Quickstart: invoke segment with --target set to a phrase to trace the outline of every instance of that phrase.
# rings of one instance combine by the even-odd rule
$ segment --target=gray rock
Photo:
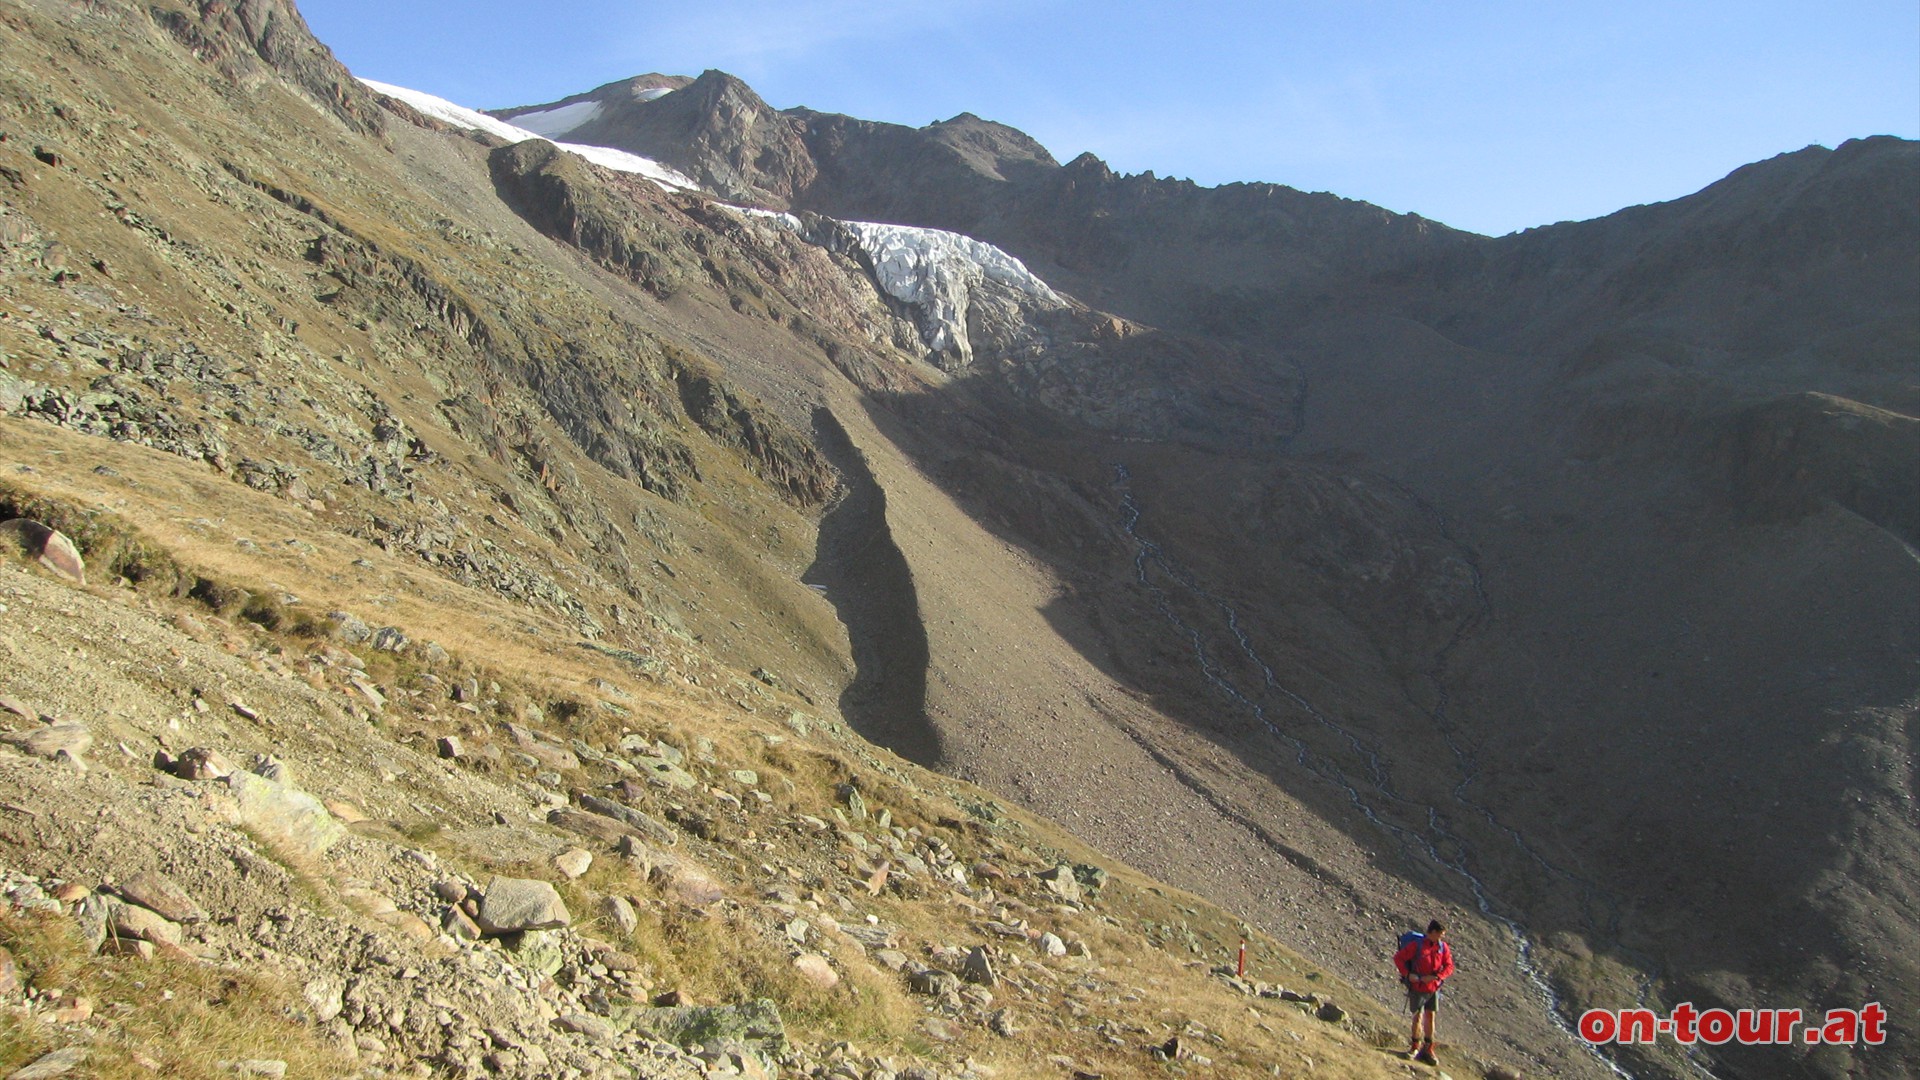
[[[616,1038],[618,1033],[614,1025],[603,1019],[589,1014],[569,1013],[554,1020],[554,1026],[561,1030],[581,1035],[598,1042],[609,1042]]]
[[[635,757],[633,762],[645,778],[659,786],[672,790],[690,791],[698,786],[698,781],[688,772],[664,758],[643,755]]]
[[[43,1055],[30,1064],[11,1073],[8,1080],[50,1080],[67,1075],[85,1062],[89,1052],[85,1047],[71,1046]]]
[[[270,781],[289,787],[298,787],[292,768],[289,764],[273,755],[256,755],[251,763],[249,771]]]
[[[846,804],[848,816],[855,822],[865,821],[868,815],[868,809],[865,799],[857,787],[850,783],[844,783],[837,788],[837,796]]]
[[[988,949],[984,946],[976,946],[969,953],[965,959],[961,974],[967,981],[989,987],[997,986],[998,980]]]
[[[631,936],[638,929],[638,917],[632,905],[622,896],[607,896],[601,901],[602,911],[609,924],[615,931],[624,936]]]
[[[332,623],[334,636],[340,641],[347,644],[363,644],[373,637],[373,630],[367,623],[350,613],[336,610],[328,613],[326,617]]]
[[[551,884],[540,880],[510,878],[495,876],[484,891],[476,922],[490,936],[529,930],[555,929],[569,925],[572,919],[562,899]]]
[[[573,751],[553,740],[518,724],[508,723],[506,729],[519,750],[534,758],[549,769],[564,771],[574,770],[581,767],[580,759]]]
[[[611,818],[631,828],[650,841],[665,846],[675,846],[678,842],[678,833],[651,816],[615,801],[584,793],[577,798],[581,807],[595,814]]]
[[[683,1006],[671,1008],[642,1007],[618,1010],[616,1017],[630,1024],[633,1029],[657,1039],[688,1049],[718,1045],[739,1047],[753,1053],[769,1066],[786,1052],[787,1044],[783,1021],[775,1004],[771,1000],[759,999],[732,1006]]]
[[[115,890],[122,899],[149,909],[174,922],[189,923],[204,921],[208,914],[170,877],[155,871],[143,871],[117,886]]]
[[[792,963],[797,972],[811,984],[822,990],[832,990],[840,981],[840,976],[825,957],[817,954],[808,953],[797,957]]]
[[[458,906],[449,906],[442,915],[442,928],[447,934],[459,940],[474,941],[481,939],[484,935],[477,923]]]
[[[156,952],[154,945],[149,941],[115,937],[107,937],[100,950],[100,954],[106,956],[135,957],[144,960],[153,960]]]
[[[1338,1023],[1346,1018],[1347,1012],[1331,1001],[1326,1001],[1320,1005],[1315,1014],[1320,1020],[1331,1023]]]
[[[185,751],[177,758],[161,766],[180,778],[190,780],[205,780],[224,779],[236,771],[236,767],[218,751],[207,747],[193,747]]]
[[[346,835],[346,827],[333,817],[319,801],[309,794],[249,772],[232,772],[226,779],[237,801],[240,820],[246,825],[292,848],[296,853],[315,858],[325,854]]]
[[[619,822],[601,815],[578,811],[562,807],[549,811],[546,821],[556,826],[578,834],[596,839],[611,845],[620,845],[623,841],[636,840],[633,831]]]
[[[523,967],[544,978],[553,976],[566,964],[565,955],[559,934],[551,930],[528,930],[509,935],[504,939],[507,951],[513,955]]]
[[[461,759],[464,755],[464,750],[461,739],[454,735],[439,737],[437,744],[437,752],[440,757],[446,759]]]
[[[689,861],[661,856],[649,873],[649,879],[673,899],[696,908],[707,908],[725,898],[726,892],[723,886],[701,867]]]
[[[853,939],[869,950],[891,949],[897,947],[897,935],[893,930],[883,925],[856,923],[848,923],[841,926],[841,933]]]
[[[384,626],[372,631],[370,640],[372,647],[378,650],[399,653],[406,649],[412,640],[397,626]]]
[[[1039,877],[1047,889],[1062,900],[1071,903],[1078,903],[1082,897],[1080,884],[1071,865],[1061,864],[1040,873]]]
[[[16,377],[4,370],[0,370],[0,416],[20,412],[24,406],[26,395],[36,389],[36,384]],[[0,240],[5,240],[6,236],[0,236]],[[0,232],[4,232],[4,227],[0,227]]]
[[[0,737],[3,741],[37,757],[56,759],[63,753],[76,760],[82,759],[93,743],[93,738],[86,725],[77,721],[60,721],[20,733],[11,733]]]
[[[302,993],[303,998],[312,1010],[312,1019],[318,1023],[327,1023],[340,1015],[344,1008],[344,985],[336,976],[322,976],[309,981],[304,987]]]
[[[950,972],[934,968],[924,968],[911,973],[908,980],[910,990],[915,993],[930,996],[944,997],[958,994],[960,983],[958,977]]]
[[[89,952],[98,952],[109,936],[113,908],[121,902],[102,893],[96,892],[85,896],[75,908],[75,919],[83,941],[87,944]]]
[[[108,927],[112,936],[124,939],[148,941],[156,945],[180,945],[181,929],[179,925],[152,911],[138,905],[116,902],[109,909]]]

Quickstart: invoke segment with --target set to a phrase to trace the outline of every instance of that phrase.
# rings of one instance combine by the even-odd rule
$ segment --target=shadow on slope
[[[816,559],[803,576],[804,582],[822,588],[847,630],[857,674],[839,699],[841,712],[863,737],[923,766],[934,767],[943,757],[940,739],[926,712],[929,645],[910,568],[888,526],[886,494],[832,412],[822,407],[813,412],[816,443],[843,477],[845,490],[821,521]]]

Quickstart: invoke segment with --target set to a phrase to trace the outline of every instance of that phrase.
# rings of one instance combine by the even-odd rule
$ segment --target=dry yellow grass
[[[315,1080],[342,1075],[350,1063],[320,1040],[314,1028],[287,1018],[287,1004],[299,997],[293,988],[253,974],[177,959],[97,958],[88,956],[68,919],[31,913],[0,913],[0,945],[13,953],[24,989],[44,1000],[86,998],[96,1015],[113,1018],[110,1037],[91,1043],[83,1075],[108,1080],[162,1076],[207,1080],[234,1075],[220,1063],[247,1060],[286,1061],[288,1076]],[[0,1071],[9,1071],[76,1040],[77,1029],[9,1011],[0,1014]]]

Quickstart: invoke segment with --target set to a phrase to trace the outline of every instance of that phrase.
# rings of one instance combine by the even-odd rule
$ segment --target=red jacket
[[[1398,950],[1393,958],[1395,965],[1412,990],[1424,993],[1437,990],[1445,979],[1451,976],[1455,969],[1450,947],[1444,940],[1430,939],[1423,936],[1407,943]]]

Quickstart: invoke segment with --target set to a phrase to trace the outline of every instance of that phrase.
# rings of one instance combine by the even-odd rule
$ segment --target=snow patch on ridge
[[[362,78],[360,82],[377,92],[404,102],[418,111],[435,119],[471,130],[480,130],[513,143],[539,137],[534,132],[509,124],[477,111],[459,106],[437,96],[406,88]]]
[[[513,144],[533,139],[552,140],[532,130],[513,125],[430,94],[362,78],[362,83],[377,92],[404,102],[420,112],[443,122],[471,130],[480,130]],[[554,142],[557,147],[611,170],[639,175],[670,191],[698,191],[699,187],[696,181],[654,160],[613,148]]]
[[[935,353],[957,352],[965,364],[973,359],[966,321],[974,290],[986,281],[1007,287],[1047,307],[1065,307],[1065,301],[1015,257],[998,248],[965,235],[942,230],[866,222],[844,222],[845,227],[872,266],[877,283],[888,296],[920,309],[922,341]]]
[[[777,227],[796,234],[802,234],[804,230],[801,220],[795,214],[754,207],[749,207],[726,203],[715,203],[722,209],[750,218],[766,220]]]
[[[653,87],[633,91],[634,99],[641,102],[651,102],[674,92],[674,87]]]
[[[511,117],[511,122],[515,125],[542,137],[555,138],[562,136],[596,119],[603,111],[600,102],[588,100],[549,109],[520,113]]]

